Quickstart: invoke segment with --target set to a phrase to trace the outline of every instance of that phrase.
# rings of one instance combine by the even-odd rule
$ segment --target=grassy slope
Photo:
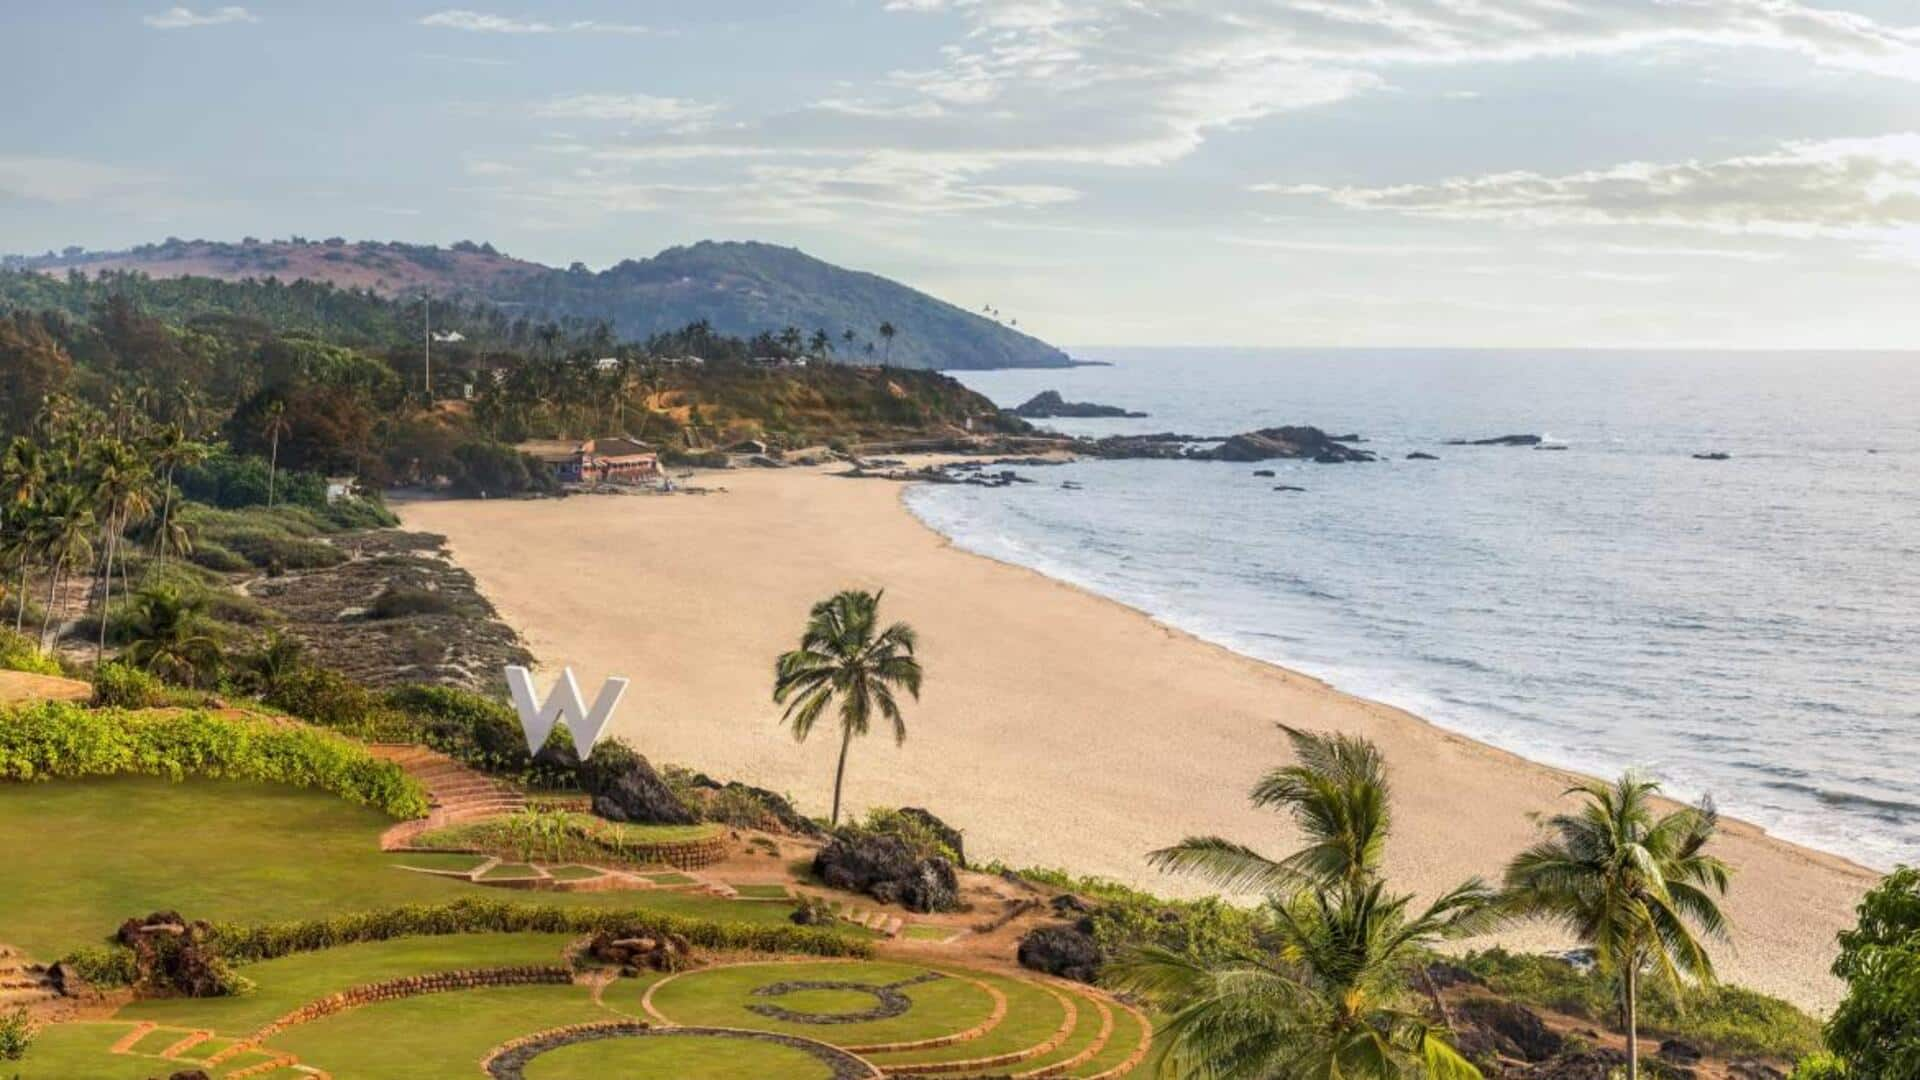
[[[323,793],[241,783],[120,778],[107,780],[0,786],[0,837],[10,838],[6,888],[0,889],[0,940],[24,948],[29,954],[49,960],[81,945],[99,942],[127,918],[173,908],[192,918],[260,922],[312,917],[412,902],[443,902],[465,896],[524,899],[529,902],[644,908],[737,922],[783,922],[783,905],[738,903],[673,893],[632,892],[516,894],[394,868],[399,858],[378,852],[377,837],[391,822],[374,811],[350,805]]]

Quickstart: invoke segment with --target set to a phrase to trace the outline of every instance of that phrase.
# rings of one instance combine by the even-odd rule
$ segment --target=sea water
[[[1406,708],[1442,726],[1546,763],[1602,775],[1641,767],[1680,797],[1712,796],[1723,810],[1786,838],[1882,868],[1920,860],[1920,354],[1756,354],[1583,351],[1108,349],[1075,353],[1113,366],[955,373],[1005,407],[1042,391],[1149,412],[1149,418],[1041,421],[1070,434],[1170,432],[1216,436],[1289,423],[1361,435],[1379,463],[1093,461],[1021,471],[1038,482],[1004,489],[923,485],[907,495],[912,511],[963,547],[1083,586],[1215,643],[1322,677],[1345,690]],[[1564,451],[1446,445],[1447,440],[1526,433],[1566,444]]]

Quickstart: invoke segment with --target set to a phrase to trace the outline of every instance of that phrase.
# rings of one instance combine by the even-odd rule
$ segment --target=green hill
[[[11,267],[48,272],[134,271],[161,278],[312,280],[392,296],[432,295],[494,304],[534,318],[605,320],[622,338],[639,339],[705,319],[719,333],[745,337],[793,326],[809,337],[824,330],[838,359],[921,368],[1064,367],[1071,362],[1063,351],[1027,334],[878,275],[841,268],[787,247],[751,242],[703,242],[594,272],[579,264],[564,270],[506,256],[487,245],[459,244],[449,248],[376,242],[294,240],[235,243],[174,240],[109,254],[78,251],[5,260]],[[897,329],[890,343],[878,331],[885,322]]]

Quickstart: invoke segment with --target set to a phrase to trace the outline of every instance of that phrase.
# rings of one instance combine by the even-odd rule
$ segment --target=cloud
[[[664,128],[675,133],[691,133],[703,129],[719,110],[719,106],[685,99],[638,94],[621,95],[607,94],[582,94],[552,100],[535,107],[534,114],[543,118],[615,121],[636,125]]]
[[[176,6],[160,13],[144,16],[142,22],[151,28],[167,30],[192,28],[237,23],[251,23],[260,21],[258,17],[242,6],[226,6],[200,13],[186,7]]]
[[[462,9],[449,9],[430,14],[418,20],[419,25],[483,33],[528,34],[576,33],[639,34],[651,33],[651,29],[643,25],[582,20],[556,23],[530,18],[478,12]]]
[[[1845,234],[1920,226],[1920,133],[1789,143],[1770,152],[1715,160],[1668,163],[1634,162],[1601,169],[1558,175],[1518,171],[1455,178],[1436,183],[1378,187],[1262,186],[1258,189],[1298,197],[1318,198],[1358,210],[1392,211],[1417,217],[1472,221],[1495,220],[1544,225],[1655,225],[1800,236]]]

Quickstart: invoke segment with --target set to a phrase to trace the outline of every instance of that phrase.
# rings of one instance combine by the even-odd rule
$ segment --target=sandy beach
[[[1196,893],[1192,883],[1154,873],[1142,855],[1191,833],[1218,833],[1281,856],[1294,842],[1280,818],[1249,808],[1245,795],[1258,775],[1288,757],[1277,723],[1362,734],[1382,746],[1394,774],[1397,822],[1388,862],[1393,883],[1428,895],[1474,874],[1496,877],[1507,859],[1537,834],[1528,814],[1557,809],[1570,775],[1449,733],[1403,711],[1347,695],[1313,678],[1235,654],[1159,624],[1140,613],[1036,573],[958,551],[900,506],[900,485],[802,470],[714,473],[701,481],[728,491],[703,497],[580,497],[559,501],[409,502],[396,505],[407,527],[439,532],[550,672],[570,664],[590,697],[608,674],[634,680],[615,728],[648,756],[791,793],[807,811],[826,812],[837,740],[826,730],[796,746],[769,698],[773,657],[796,642],[810,604],[844,587],[886,588],[883,616],[914,624],[929,677],[901,748],[879,733],[855,747],[848,769],[848,806],[923,805],[964,830],[970,856],[1104,875],[1167,894]],[[1723,977],[1824,1011],[1840,989],[1827,972],[1836,931],[1853,924],[1852,907],[1876,875],[1847,861],[1778,841],[1747,825],[1728,822],[1718,850],[1739,872],[1728,905],[1735,941],[1717,952]],[[1507,935],[1510,945],[1548,946],[1552,935],[1530,930]]]

